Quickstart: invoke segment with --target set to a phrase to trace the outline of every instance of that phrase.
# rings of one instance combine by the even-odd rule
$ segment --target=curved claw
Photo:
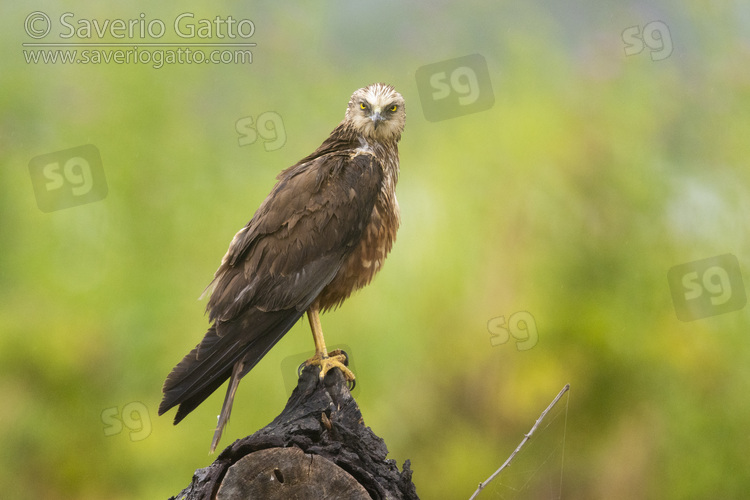
[[[303,366],[308,366],[312,365],[321,367],[320,376],[321,381],[330,369],[337,368],[341,370],[348,383],[354,383],[355,377],[353,373],[348,368],[348,359],[345,352],[339,350],[332,351],[326,355],[322,355],[318,353],[310,359],[305,362]],[[351,386],[353,389],[354,385]]]
[[[336,349],[336,350],[329,352],[329,356],[343,356],[344,358],[343,364],[348,368],[349,360],[348,353],[341,349]],[[347,385],[350,391],[353,391],[356,386],[356,379],[351,371],[349,372],[352,373],[352,378],[346,377],[347,381]],[[344,374],[346,375],[346,371]]]

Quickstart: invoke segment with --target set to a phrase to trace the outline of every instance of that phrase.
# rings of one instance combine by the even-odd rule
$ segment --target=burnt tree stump
[[[384,441],[365,426],[359,409],[340,370],[330,370],[322,382],[319,378],[319,367],[309,366],[302,370],[298,383],[282,412],[268,425],[252,435],[236,441],[220,453],[212,465],[196,471],[189,486],[169,500],[312,499],[370,499],[419,500],[411,478],[410,461],[406,460],[400,473],[396,461],[386,459],[388,451]]]

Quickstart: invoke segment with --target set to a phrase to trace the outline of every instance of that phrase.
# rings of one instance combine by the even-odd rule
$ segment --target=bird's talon
[[[348,383],[354,383],[355,377],[353,373],[347,368],[348,360],[344,351],[337,350],[326,354],[316,353],[314,357],[305,362],[305,366],[320,366],[320,379],[323,380],[328,371],[333,368],[337,368],[341,370]]]
[[[330,351],[327,356],[328,357],[333,357],[338,359],[342,362],[344,366],[348,367],[348,355],[345,350],[337,349],[336,350]]]
[[[343,356],[343,363],[345,367],[348,367],[348,363],[349,359],[346,351],[340,349],[336,349],[336,350],[329,352],[329,356],[334,356],[339,357]],[[356,386],[356,380],[353,374],[351,379],[347,377],[347,385],[350,391],[354,390]],[[345,374],[346,377],[346,371]]]

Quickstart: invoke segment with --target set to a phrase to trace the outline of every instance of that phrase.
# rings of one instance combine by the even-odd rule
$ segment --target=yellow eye
[[[362,110],[366,110],[367,108],[367,107],[364,102],[360,103],[360,107]]]
[[[391,112],[395,112],[398,108],[398,106],[397,105],[393,105],[389,110]]]

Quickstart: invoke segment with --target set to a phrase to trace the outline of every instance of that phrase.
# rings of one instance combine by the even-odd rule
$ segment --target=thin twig
[[[477,489],[470,498],[469,500],[474,500],[481,491],[505,468],[509,466],[511,462],[524,445],[532,436],[541,422],[547,414],[570,388],[570,384],[566,384],[556,397],[542,413],[533,426],[518,446],[504,463],[484,482],[480,482]]]

